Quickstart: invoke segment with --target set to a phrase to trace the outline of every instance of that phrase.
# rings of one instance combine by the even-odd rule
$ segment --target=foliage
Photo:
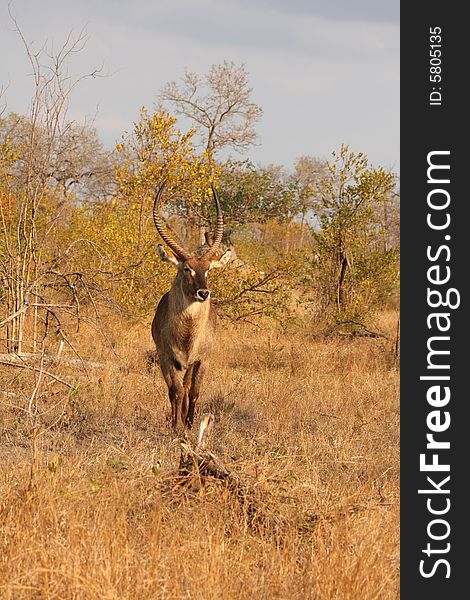
[[[156,250],[157,242],[154,226],[146,218],[142,227],[140,206],[136,204],[128,204],[120,203],[113,200],[87,206],[75,213],[70,228],[76,231],[80,230],[83,237],[88,243],[75,251],[75,262],[79,270],[86,261],[89,269],[94,273],[94,280],[103,302],[116,308],[125,308],[129,314],[137,316],[145,314],[154,306],[161,295],[169,289],[172,277],[170,269],[159,260]]]
[[[294,171],[292,175],[292,179],[296,187],[298,211],[301,217],[302,223],[310,217],[310,221],[315,212],[315,207],[318,206],[318,200],[320,184],[326,173],[327,167],[325,162],[315,157],[309,156],[301,156],[296,161],[294,167]]]
[[[151,114],[142,107],[139,121],[134,123],[132,134],[123,137],[123,141],[117,145],[118,160],[115,166],[116,174],[119,185],[119,195],[126,197],[131,201],[144,196],[152,196],[157,186],[166,180],[169,193],[176,191],[184,198],[208,196],[208,180],[215,175],[210,170],[204,156],[198,156],[193,147],[192,141],[194,130],[183,133],[176,127],[176,118],[165,112],[155,112]]]
[[[223,165],[220,179],[221,193],[221,200],[227,223],[232,226],[249,222],[264,223],[271,219],[275,219],[280,222],[289,222],[299,211],[294,184],[282,167],[273,165],[257,168],[249,161],[238,162],[230,161]]]
[[[154,305],[158,297],[169,288],[171,277],[169,268],[160,261],[156,252],[157,237],[151,216],[154,192],[165,181],[167,196],[171,198],[165,209],[175,210],[176,206],[183,213],[189,209],[193,196],[205,198],[208,193],[208,164],[194,152],[191,142],[193,131],[184,134],[175,127],[176,120],[167,113],[149,113],[142,108],[140,120],[134,124],[133,131],[117,147],[118,160],[115,166],[118,190],[111,200],[99,203],[88,203],[75,215],[76,225],[87,239],[99,249],[99,254],[95,258],[97,270],[102,270],[101,287],[107,290],[107,296],[136,314],[141,314]],[[179,195],[176,201],[173,196],[176,189]]]
[[[338,153],[334,152],[332,161],[327,164],[327,173],[321,180],[316,208],[321,227],[313,232],[316,245],[312,263],[323,298],[323,306],[334,306],[338,314],[346,309],[355,311],[359,319],[373,306],[384,301],[392,292],[398,280],[398,247],[388,247],[386,240],[388,232],[381,218],[381,208],[389,199],[395,187],[395,176],[381,168],[370,168],[366,156],[362,153],[355,154],[344,144]]]
[[[134,314],[145,314],[163,293],[169,289],[174,274],[171,268],[161,263],[155,251],[158,240],[151,218],[151,209],[154,191],[165,179],[169,198],[165,209],[173,214],[172,227],[185,230],[185,244],[191,236],[191,226],[197,225],[203,206],[208,224],[214,223],[212,199],[205,199],[202,205],[198,198],[206,198],[208,194],[208,182],[219,174],[216,166],[209,169],[206,157],[197,154],[192,145],[193,130],[185,134],[176,128],[176,120],[166,112],[150,114],[143,108],[140,121],[134,125],[133,133],[117,147],[119,159],[115,169],[120,189],[112,201],[87,206],[79,217],[82,221],[80,228],[84,236],[99,248],[100,255],[95,268],[104,272],[102,286],[108,285],[110,295]],[[276,264],[272,264],[269,272],[263,271],[262,267],[254,263],[211,272],[211,283],[220,312],[233,319],[260,314],[279,315],[287,304],[282,298],[280,282],[285,272]],[[257,190],[267,214],[276,215],[281,221],[280,208],[285,206],[280,169],[265,169],[254,175],[262,184]],[[220,195],[226,224],[234,221],[227,201],[226,184],[222,182]],[[244,210],[233,201],[232,205],[234,212]],[[253,218],[261,221],[261,212],[253,213]],[[177,216],[183,219],[183,227]],[[177,198],[172,194],[178,192]]]
[[[55,333],[67,339],[64,329],[64,314],[74,311],[79,318],[79,292],[85,287],[88,292],[86,272],[74,273],[68,270],[70,253],[59,245],[68,217],[68,191],[80,170],[80,163],[75,171],[73,163],[80,145],[75,143],[74,136],[77,131],[74,124],[66,121],[66,112],[69,93],[82,78],[74,79],[65,72],[65,61],[82,46],[83,34],[76,37],[70,35],[58,52],[50,51],[44,46],[37,51],[27,42],[14,21],[16,30],[22,40],[32,70],[33,94],[29,116],[12,115],[0,121],[1,176],[0,181],[1,212],[0,229],[0,273],[2,285],[2,311],[0,323],[8,351],[20,353],[26,348],[33,351],[43,348],[52,324]],[[87,164],[95,158],[82,153],[82,157]],[[91,175],[90,171],[81,174],[88,179]]]
[[[0,139],[7,140],[16,153],[14,162],[10,166],[10,173],[17,183],[17,189],[21,188],[21,182],[29,177],[33,183],[47,188],[51,191],[55,191],[62,196],[62,201],[72,194],[77,198],[88,198],[93,197],[97,200],[111,195],[114,191],[114,177],[112,165],[112,153],[105,151],[94,128],[86,124],[79,124],[73,121],[64,123],[55,129],[51,123],[36,120],[32,117],[11,113],[5,118],[0,120]]]
[[[343,146],[328,163],[310,156],[299,157],[291,172],[279,165],[256,166],[249,161],[221,160],[222,148],[246,149],[256,141],[255,125],[262,111],[252,100],[246,68],[229,62],[213,66],[205,77],[187,72],[181,83],[169,83],[162,92],[161,101],[173,108],[175,115],[163,109],[151,112],[142,107],[139,119],[112,152],[105,152],[93,128],[66,120],[67,97],[75,85],[63,69],[68,56],[82,47],[83,37],[70,38],[47,68],[42,67],[41,51],[35,54],[24,44],[33,69],[35,88],[29,116],[11,114],[0,120],[0,274],[4,307],[0,323],[7,326],[8,350],[21,350],[26,315],[32,316],[33,350],[51,322],[64,336],[63,315],[72,312],[79,323],[81,306],[89,304],[97,316],[102,304],[125,310],[129,316],[149,317],[160,297],[170,288],[175,272],[160,260],[156,251],[159,240],[151,217],[154,193],[165,182],[162,213],[175,237],[191,251],[202,245],[204,232],[212,228],[216,219],[210,183],[217,187],[225,219],[225,244],[232,246],[235,259],[223,269],[211,272],[211,288],[220,313],[235,320],[267,315],[285,323],[293,317],[305,296],[321,307],[325,315],[338,319],[363,319],[369,309],[393,301],[398,283],[398,196],[393,175],[380,168],[370,167],[366,156]],[[190,120],[192,128],[185,132],[176,125],[179,115]]]

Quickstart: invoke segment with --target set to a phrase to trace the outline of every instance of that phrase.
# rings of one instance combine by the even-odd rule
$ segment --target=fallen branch
[[[184,477],[190,484],[193,489],[199,489],[204,483],[205,478],[212,478],[224,481],[246,511],[250,526],[255,529],[259,525],[266,522],[275,527],[282,525],[282,518],[277,515],[267,513],[265,509],[260,503],[254,491],[244,482],[240,476],[229,468],[212,452],[206,449],[207,444],[212,432],[215,418],[212,413],[207,413],[202,417],[196,445],[194,449],[188,440],[182,441],[179,471],[179,475]]]
[[[36,367],[20,362],[12,360],[6,360],[1,358],[1,356],[5,355],[0,355],[0,359],[0,364],[4,364],[4,365],[18,368],[22,368],[34,371],[42,374],[49,377],[66,386],[71,389],[75,386],[72,384],[47,371],[45,371],[41,368]]]
[[[205,449],[212,431],[215,417],[212,413],[206,413],[201,420],[197,443],[193,450],[189,441],[185,441],[181,443],[181,452],[179,470],[180,474],[186,476],[195,474],[199,480],[203,477],[209,476],[226,481],[232,485],[240,485],[239,477],[224,465],[222,461],[216,457],[213,453]]]
[[[333,326],[327,334],[327,335],[331,335],[335,332],[337,336],[338,335],[358,337],[383,338],[389,341],[389,337],[385,334],[380,332],[373,331],[369,329],[362,323],[357,321],[351,320],[345,320],[347,321],[342,321]],[[362,328],[363,332],[355,330],[349,332],[334,331],[345,325],[353,325]]]
[[[64,357],[60,357],[52,355],[42,355],[38,353],[22,353],[15,354],[11,353],[5,354],[0,354],[0,361],[3,364],[23,364],[27,361],[43,360],[44,362],[51,363],[58,363],[58,362],[74,366],[81,366],[85,365],[87,367],[99,369],[106,368],[107,364],[77,359],[73,359]]]
[[[341,416],[326,412],[314,411],[315,412],[321,416],[334,418],[338,419],[342,419],[342,417]]]
[[[278,515],[277,511],[270,511],[260,494],[256,494],[255,489],[243,481],[242,476],[236,473],[229,468],[212,452],[206,448],[214,426],[214,414],[207,413],[202,417],[196,444],[193,446],[186,438],[181,444],[181,452],[179,470],[179,476],[184,478],[184,482],[191,489],[198,490],[204,484],[206,477],[224,481],[246,511],[249,526],[256,532],[260,526],[268,527],[271,532],[281,535],[287,527],[295,526],[301,534],[311,533],[320,521],[333,522],[374,509],[392,505],[388,500],[381,495],[379,500],[372,498],[369,502],[355,504],[337,509],[325,514],[319,513],[311,513],[297,514],[291,517]],[[323,415],[338,418],[342,417],[328,413],[318,413]]]

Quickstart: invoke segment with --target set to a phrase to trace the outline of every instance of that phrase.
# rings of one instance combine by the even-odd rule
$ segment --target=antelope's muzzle
[[[207,300],[210,296],[210,290],[206,289],[199,289],[198,291],[197,289],[196,297],[198,300],[203,301]]]

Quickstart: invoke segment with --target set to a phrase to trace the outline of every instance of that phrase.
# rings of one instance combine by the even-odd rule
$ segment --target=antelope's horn
[[[192,255],[176,242],[172,236],[167,232],[166,227],[159,213],[159,207],[162,194],[165,187],[165,183],[163,183],[158,190],[155,197],[153,209],[153,217],[156,228],[161,237],[178,258],[186,260]]]
[[[213,184],[211,183],[212,190],[217,214],[217,223],[215,232],[213,236],[213,241],[210,247],[204,255],[204,258],[209,259],[218,251],[222,238],[224,229],[224,225],[223,216],[220,204],[216,190]]]

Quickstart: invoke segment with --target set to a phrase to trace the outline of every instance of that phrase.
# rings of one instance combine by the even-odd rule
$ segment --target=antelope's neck
[[[210,299],[203,302],[191,301],[180,294],[176,294],[171,290],[169,300],[169,325],[172,332],[171,349],[175,358],[182,367],[186,368],[195,361],[200,360],[204,357],[208,350],[208,344],[210,341],[212,329],[210,325],[210,314],[211,310]]]
[[[169,300],[171,307],[170,313],[179,321],[200,321],[204,322],[208,319],[210,311],[210,299],[203,302],[191,299],[184,295],[178,285],[174,285],[171,290]]]

